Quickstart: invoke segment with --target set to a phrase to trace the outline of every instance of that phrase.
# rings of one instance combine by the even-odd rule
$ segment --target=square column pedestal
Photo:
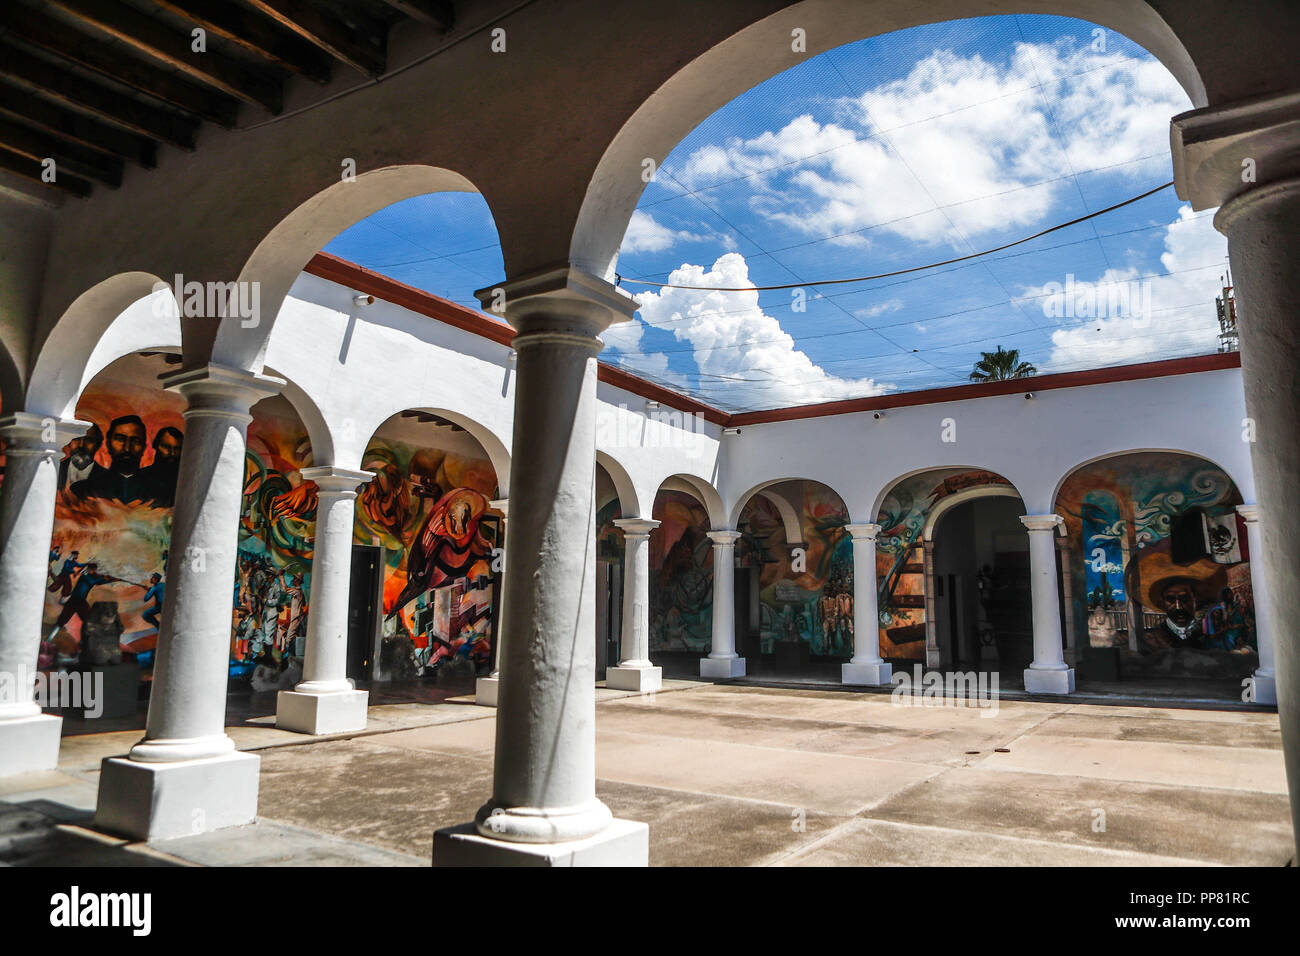
[[[862,664],[849,662],[842,665],[842,683],[846,685],[863,686],[883,686],[891,684],[892,674],[892,665],[886,662]]]
[[[1274,675],[1261,675],[1257,672],[1254,676],[1254,703],[1277,706],[1276,679]]]
[[[647,667],[629,667],[617,666],[606,669],[606,687],[610,689],[626,690],[642,693],[654,693],[662,689],[662,668],[657,666]]]
[[[499,688],[499,677],[490,677],[476,678],[475,703],[479,705],[494,707],[498,706]]]
[[[648,824],[615,818],[604,830],[588,838],[561,843],[537,844],[510,842],[481,836],[472,822],[438,830],[434,834],[433,863],[437,867],[482,866],[552,867],[648,867]]]
[[[1026,693],[1045,694],[1069,694],[1075,692],[1075,672],[1073,668],[1054,670],[1026,668],[1024,672],[1024,684]]]
[[[57,768],[60,744],[62,718],[54,715],[38,714],[32,716],[0,721],[0,777],[16,774]]]
[[[105,830],[149,842],[253,823],[256,819],[260,758],[252,754],[235,752],[217,757],[164,763],[150,763],[117,757],[102,760],[94,825]]]
[[[701,678],[724,679],[746,676],[746,662],[744,658],[717,659],[705,657],[700,659],[700,674]]]
[[[276,728],[314,735],[335,734],[366,729],[368,692],[352,690],[333,693],[319,694],[300,693],[295,691],[280,691],[277,696]]]

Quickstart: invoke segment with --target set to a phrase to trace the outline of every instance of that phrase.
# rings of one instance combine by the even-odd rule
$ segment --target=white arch
[[[1121,33],[1159,59],[1182,86],[1195,108],[1207,105],[1206,87],[1188,51],[1163,18],[1145,0],[1054,0],[1032,4],[1026,0],[942,0],[930,3],[898,3],[893,0],[803,0],[745,26],[685,64],[640,105],[612,139],[592,176],[573,231],[570,260],[599,275],[614,276],[617,253],[645,183],[641,177],[645,158],[661,163],[676,145],[717,110],[757,84],[803,62],[808,56],[856,41],[917,26],[972,17],[1022,13],[1063,15],[1095,23]],[[809,42],[808,54],[792,51],[791,36],[794,29],[802,29]]]
[[[959,463],[932,465],[910,470],[890,480],[875,497],[871,513],[871,521],[876,520],[885,501],[897,486],[908,479],[927,473],[951,471],[959,473],[969,471],[985,471],[1003,478],[1008,487],[1015,489],[1016,495],[1025,501],[1025,497],[1016,483],[1007,478],[1003,471],[984,465]]]
[[[81,394],[94,376],[116,360],[136,352],[157,349],[182,350],[182,327],[171,291],[154,291],[155,285],[166,285],[154,275],[137,272],[120,274],[97,284],[74,301],[45,339],[33,367],[27,391],[26,411],[62,418],[71,418]]]
[[[784,528],[787,543],[794,545],[803,541],[803,531],[799,513],[786,497],[768,487],[756,492],[753,497],[762,497],[769,501],[776,509],[781,519]],[[742,514],[744,505],[742,503]]]
[[[989,497],[1009,497],[1024,502],[1018,491],[1011,485],[984,485],[963,490],[939,500],[931,510],[923,528],[922,537],[924,541],[932,541],[940,519],[953,508],[969,501]]]
[[[339,443],[335,458],[342,459],[329,462],[317,460],[317,464],[334,464],[340,467],[359,469],[366,449],[386,423],[405,411],[421,412],[437,416],[460,427],[480,445],[493,467],[497,482],[499,498],[508,498],[511,460],[508,448],[496,433],[476,419],[460,411],[426,405],[416,405],[399,408],[384,416],[367,429],[357,424],[355,434],[367,436],[364,442]],[[333,431],[347,431],[338,423],[334,423]]]
[[[444,167],[400,164],[359,173],[354,180],[340,181],[319,192],[290,212],[259,242],[240,272],[239,282],[258,282],[261,317],[257,323],[246,328],[238,316],[222,320],[212,350],[213,362],[256,372],[262,369],[270,336],[279,312],[291,288],[310,259],[344,229],[391,204],[419,195],[438,192],[479,192],[465,176]]]
[[[692,495],[704,506],[708,514],[710,524],[713,529],[728,529],[733,527],[727,523],[727,513],[721,496],[713,485],[698,476],[682,473],[678,473],[667,477],[660,482],[656,489],[656,498],[659,491],[676,490]]]
[[[635,485],[627,469],[609,452],[597,448],[596,461],[610,477],[614,485],[619,501],[620,512],[623,518],[650,517],[642,514],[642,509]]]

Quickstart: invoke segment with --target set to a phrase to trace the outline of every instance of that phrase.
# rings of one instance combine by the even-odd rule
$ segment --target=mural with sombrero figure
[[[1258,664],[1248,553],[1235,507],[1243,501],[1235,485],[1221,469],[1204,459],[1170,452],[1141,452],[1095,462],[1074,472],[1062,486],[1055,510],[1065,518],[1070,544],[1068,559],[1076,633],[1087,634],[1088,647],[1116,649],[1120,676],[1238,678],[1251,674]]]

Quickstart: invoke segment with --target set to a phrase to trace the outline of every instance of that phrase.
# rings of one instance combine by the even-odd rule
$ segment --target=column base
[[[500,677],[492,677],[476,678],[475,703],[483,706],[498,707]]]
[[[472,822],[438,830],[434,833],[433,864],[439,867],[484,866],[539,867],[648,867],[648,824],[615,818],[606,828],[588,838],[561,843],[518,843],[482,836]]]
[[[313,694],[294,691],[280,691],[277,696],[276,728],[307,734],[320,735],[365,730],[367,719],[368,692],[352,690],[325,694]]]
[[[892,674],[892,665],[886,662],[872,663],[856,663],[850,662],[842,665],[842,683],[847,685],[862,686],[884,686],[891,684]]]
[[[628,667],[619,666],[606,669],[606,688],[624,690],[642,693],[654,693],[662,689],[662,668],[657,666],[647,667]]]
[[[254,823],[257,813],[259,756],[237,752],[217,757],[170,763],[148,763],[117,757],[102,760],[94,824],[104,830],[147,841],[185,836]]]
[[[57,768],[60,745],[62,718],[54,715],[37,714],[32,716],[0,721],[0,777],[35,771],[52,770]]]
[[[719,679],[727,679],[746,676],[746,659],[740,657],[719,659],[706,657],[700,659],[700,674],[702,678]]]
[[[1026,693],[1047,694],[1069,694],[1075,692],[1075,672],[1073,668],[1054,670],[1027,668],[1024,672],[1024,684]]]
[[[1277,706],[1276,678],[1274,674],[1263,675],[1257,672],[1253,675],[1254,685],[1254,703]]]
[[[944,668],[943,654],[941,649],[927,648],[925,665],[929,668]]]

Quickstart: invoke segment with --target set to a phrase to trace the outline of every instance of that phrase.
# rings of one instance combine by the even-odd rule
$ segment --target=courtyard
[[[995,708],[900,705],[887,693],[731,685],[671,680],[655,695],[597,689],[597,793],[617,817],[648,822],[652,866],[1011,865],[1074,867],[1295,864],[1277,714],[1224,706],[1150,706],[1002,699]],[[454,696],[442,703],[382,703],[370,708],[366,733],[306,739],[256,717],[226,729],[240,749],[261,755],[259,818],[254,825],[145,844],[95,831],[92,820],[100,759],[125,752],[138,738],[138,729],[65,737],[58,770],[11,777],[0,784],[0,862],[13,865],[428,866],[433,830],[471,819],[491,785],[496,712]]]

